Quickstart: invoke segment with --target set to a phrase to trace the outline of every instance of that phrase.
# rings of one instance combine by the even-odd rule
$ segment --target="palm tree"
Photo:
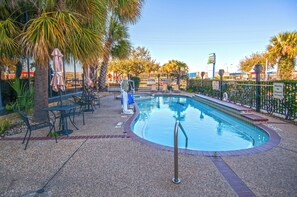
[[[48,106],[48,69],[51,51],[55,48],[59,48],[64,53],[66,58],[72,56],[78,59],[82,62],[88,63],[93,61],[100,51],[98,47],[101,45],[101,34],[96,27],[95,18],[92,21],[88,16],[86,12],[85,15],[80,14],[80,10],[88,10],[97,11],[96,14],[92,13],[93,16],[100,16],[100,2],[96,1],[79,1],[80,3],[79,10],[75,10],[74,1],[61,1],[61,0],[56,3],[50,3],[53,1],[46,1],[48,4],[44,7],[37,7],[37,17],[33,18],[26,23],[24,31],[20,36],[24,53],[34,58],[36,65],[34,91],[35,91],[34,104],[34,109],[33,118],[36,120],[41,120],[46,118],[46,113],[41,110]],[[68,4],[65,2],[71,2]]]
[[[286,33],[281,33],[271,39],[270,43],[267,48],[268,52],[268,56],[271,63],[273,63],[278,64],[277,73],[278,79],[291,79],[292,75],[292,72],[294,68],[295,60],[297,53],[297,32],[284,32]]]
[[[132,24],[136,23],[139,18],[141,14],[141,9],[143,5],[144,1],[145,0],[108,0],[109,4],[109,11],[114,14],[116,14],[120,21],[126,23],[132,23]]]
[[[5,20],[0,21],[0,66],[3,65],[11,64],[8,62],[12,62],[16,63],[17,59],[19,58],[20,52],[20,48],[16,38],[20,31],[20,29],[15,25],[15,21],[14,21],[10,18],[8,18]]]
[[[67,59],[73,57],[79,60],[85,65],[91,65],[98,60],[101,51],[103,30],[105,26],[107,15],[110,11],[117,13],[121,21],[135,22],[139,16],[142,0],[62,0],[38,0],[34,1],[16,0],[11,1],[5,1],[0,6],[0,20],[2,21],[10,18],[18,22],[16,26],[22,27],[23,32],[15,39],[11,40],[7,39],[10,43],[10,54],[18,54],[13,51],[19,48],[23,48],[22,55],[32,57],[35,61],[36,66],[34,87],[35,91],[34,102],[34,111],[33,116],[35,120],[40,120],[45,118],[47,114],[41,110],[48,106],[48,69],[51,51],[55,48],[59,48]],[[3,56],[9,57],[8,53],[3,53]],[[2,46],[3,40],[0,40]]]
[[[143,0],[109,0],[109,17],[106,21],[106,25],[105,42],[104,40],[102,63],[100,69],[99,90],[105,90],[106,75],[108,67],[108,64],[110,56],[116,56],[120,55],[119,58],[124,57],[128,55],[130,50],[131,46],[128,40],[128,32],[126,24],[129,23],[135,23],[140,16],[140,11],[143,4]],[[116,52],[122,52],[118,54]]]
[[[108,27],[107,35],[106,36],[103,49],[103,58],[102,63],[100,68],[99,89],[100,90],[105,90],[106,88],[105,86],[108,64],[110,57],[110,56],[118,58],[124,58],[128,56],[131,48],[131,44],[128,40],[128,30],[126,26],[115,17],[111,16]]]
[[[166,73],[166,77],[168,80],[169,76],[169,75],[171,71],[170,65],[168,63],[164,64],[164,65],[160,67],[159,71],[162,73]]]
[[[181,77],[182,77],[188,72],[188,68],[187,64],[181,61],[175,60],[171,60],[162,67],[165,67],[168,71],[169,69],[170,74],[177,79],[177,83],[179,89],[180,87],[180,81]]]

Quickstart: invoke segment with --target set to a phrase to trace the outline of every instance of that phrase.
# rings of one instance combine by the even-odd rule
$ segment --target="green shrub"
[[[31,85],[28,89],[24,83],[21,83],[20,79],[16,78],[15,80],[9,81],[10,86],[14,89],[17,94],[17,97],[15,102],[12,102],[6,105],[6,110],[14,110],[12,111],[21,110],[28,112],[33,106],[33,95],[34,93],[33,88]]]
[[[0,133],[2,134],[3,133],[10,127],[11,123],[9,120],[5,119],[4,121],[1,121],[0,126]]]

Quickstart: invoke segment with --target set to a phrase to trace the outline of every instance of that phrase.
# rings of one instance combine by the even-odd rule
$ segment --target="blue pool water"
[[[184,136],[180,129],[179,134],[179,148],[186,148],[191,150],[210,151],[220,151],[241,150],[258,146],[268,141],[269,137],[267,133],[253,126],[239,120],[222,112],[208,106],[204,104],[200,103],[189,97],[175,96],[157,96],[150,99],[136,101],[139,107],[140,113],[136,120],[132,125],[132,130],[135,134],[144,139],[158,144],[173,147],[173,135],[175,122],[179,120],[185,130],[188,137],[188,146],[185,147],[186,141]]]
[[[134,93],[133,98],[137,100],[150,98],[151,96],[151,94],[147,94],[143,93],[144,94],[135,94]]]

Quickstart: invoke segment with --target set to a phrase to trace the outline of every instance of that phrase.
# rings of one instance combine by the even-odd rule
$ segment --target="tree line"
[[[296,63],[297,49],[297,32],[283,32],[285,33],[280,33],[271,39],[266,51],[262,53],[254,53],[240,61],[240,70],[244,72],[248,72],[252,70],[255,64],[260,64],[264,66],[264,71],[266,68],[266,60],[268,63],[268,69],[277,66],[277,79],[283,80],[286,79],[292,79],[292,73],[294,69]]]

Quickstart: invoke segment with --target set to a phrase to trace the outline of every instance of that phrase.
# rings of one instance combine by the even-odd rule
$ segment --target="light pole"
[[[213,65],[213,72],[212,77],[214,80],[215,74],[215,68],[216,58],[216,54],[214,53],[210,53],[209,56],[209,63],[212,63]]]
[[[220,100],[222,100],[223,96],[222,84],[222,80],[224,73],[224,69],[220,69],[219,71],[220,79]]]
[[[263,68],[264,67],[260,64],[256,64],[255,66],[254,64],[254,70],[256,74],[256,112],[260,112],[260,73],[262,72]]]

